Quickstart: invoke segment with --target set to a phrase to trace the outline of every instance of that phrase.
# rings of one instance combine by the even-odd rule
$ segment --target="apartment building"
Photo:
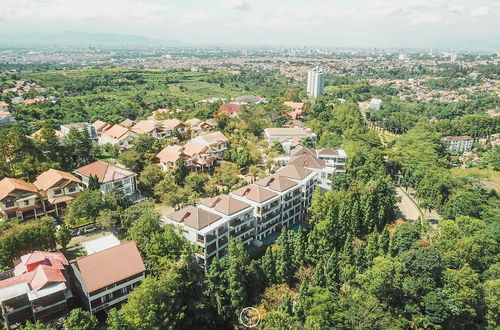
[[[0,273],[0,314],[5,322],[8,329],[15,328],[27,321],[47,321],[68,313],[68,300],[73,296],[68,284],[68,262],[62,253],[56,253],[36,251],[22,256],[14,269]]]
[[[289,165],[272,175],[230,193],[205,200],[196,206],[189,206],[161,218],[165,224],[173,224],[181,227],[185,237],[191,242],[199,247],[197,256],[201,265],[208,266],[214,258],[223,257],[230,237],[240,240],[245,246],[253,245],[261,246],[264,240],[271,235],[280,231],[282,227],[290,227],[304,219],[307,210],[311,203],[314,188],[317,184],[317,173],[305,168],[294,165]]]
[[[129,241],[118,245],[77,259],[71,263],[71,276],[74,290],[87,310],[93,313],[103,310],[107,310],[127,300],[132,289],[139,285],[145,277],[146,268],[134,241]]]
[[[167,216],[162,220],[166,224],[173,224],[181,227],[184,236],[191,242],[198,247],[197,256],[198,261],[202,266],[207,267],[214,258],[219,258],[225,255],[225,250],[229,241],[229,237],[241,240],[244,245],[249,245],[255,236],[255,220],[252,207],[248,204],[226,195],[220,195],[216,197],[207,199],[196,206],[188,206]]]
[[[308,97],[316,97],[321,96],[324,92],[324,71],[322,67],[318,66],[308,71],[307,80],[307,93]]]
[[[450,151],[456,151],[461,152],[470,151],[472,150],[473,138],[469,136],[447,136],[443,138],[444,144],[446,149]]]
[[[77,169],[73,172],[81,179],[82,184],[86,187],[88,187],[90,176],[98,177],[97,178],[100,185],[100,190],[103,194],[108,192],[117,191],[121,192],[125,195],[131,197],[134,195],[140,195],[140,191],[138,189],[136,180],[137,174],[121,166],[107,162],[100,161],[96,161]]]
[[[336,173],[345,173],[345,164],[347,156],[344,150],[327,148],[317,150],[300,146],[291,152],[289,163],[301,167],[306,168],[317,173],[318,175],[318,184],[321,190],[325,191],[332,189],[331,177]]]
[[[19,179],[9,178],[0,179],[0,219],[5,220],[9,220],[17,217],[22,220],[37,219],[45,214],[43,206],[43,202],[39,196],[37,186]]]
[[[45,201],[44,205],[46,214],[51,215],[60,216],[61,212],[65,209],[67,202],[72,200],[82,191],[81,180],[69,173],[54,169],[47,170],[38,176],[33,184],[38,190],[40,197]]]

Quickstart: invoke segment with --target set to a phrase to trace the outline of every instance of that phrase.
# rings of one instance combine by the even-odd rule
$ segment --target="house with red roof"
[[[224,104],[219,107],[219,112],[228,116],[233,117],[237,117],[240,111],[241,111],[240,106],[239,104],[227,103],[229,104]]]
[[[73,297],[69,284],[69,275],[68,271],[69,263],[62,253],[54,252],[35,251],[21,257],[14,269],[0,273],[0,314],[6,323],[8,329],[15,328],[27,321],[47,321],[62,316],[68,312],[68,300]]]

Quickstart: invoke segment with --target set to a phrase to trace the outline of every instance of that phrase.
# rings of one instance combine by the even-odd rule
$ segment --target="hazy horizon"
[[[3,0],[0,5],[0,34],[46,33],[57,34],[66,31],[119,34],[141,36],[151,39],[178,41],[185,44],[297,46],[371,48],[425,48],[500,49],[500,2],[493,0],[354,0],[350,1],[330,0],[305,2],[294,0],[216,0],[199,2],[192,0],[179,1],[151,0]]]

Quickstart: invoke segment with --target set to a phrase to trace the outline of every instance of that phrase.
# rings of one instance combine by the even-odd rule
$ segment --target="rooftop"
[[[206,199],[202,201],[202,204],[217,211],[226,215],[231,215],[241,211],[252,206],[235,198],[231,197],[227,195],[220,195],[215,197]]]
[[[103,250],[87,256],[76,259],[74,263],[80,271],[85,285],[88,292],[92,292],[100,289],[130,277],[142,273],[146,270],[140,254],[134,241],[129,241],[119,245]]]
[[[79,168],[75,170],[75,173],[79,174],[86,177],[97,176],[99,183],[105,183],[110,182],[128,177],[136,175],[135,173],[127,169],[107,162],[99,161],[94,162]]]
[[[216,214],[199,208],[194,206],[188,206],[168,215],[168,218],[177,222],[183,223],[187,226],[197,230],[203,229],[213,223],[222,218],[222,217]]]

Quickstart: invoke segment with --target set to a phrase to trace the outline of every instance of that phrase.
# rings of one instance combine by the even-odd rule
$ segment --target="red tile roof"
[[[75,173],[88,177],[92,176],[97,176],[99,183],[105,183],[110,182],[128,177],[135,175],[135,173],[129,170],[110,163],[105,162],[101,161],[96,161],[94,162],[79,168],[75,170]]]

